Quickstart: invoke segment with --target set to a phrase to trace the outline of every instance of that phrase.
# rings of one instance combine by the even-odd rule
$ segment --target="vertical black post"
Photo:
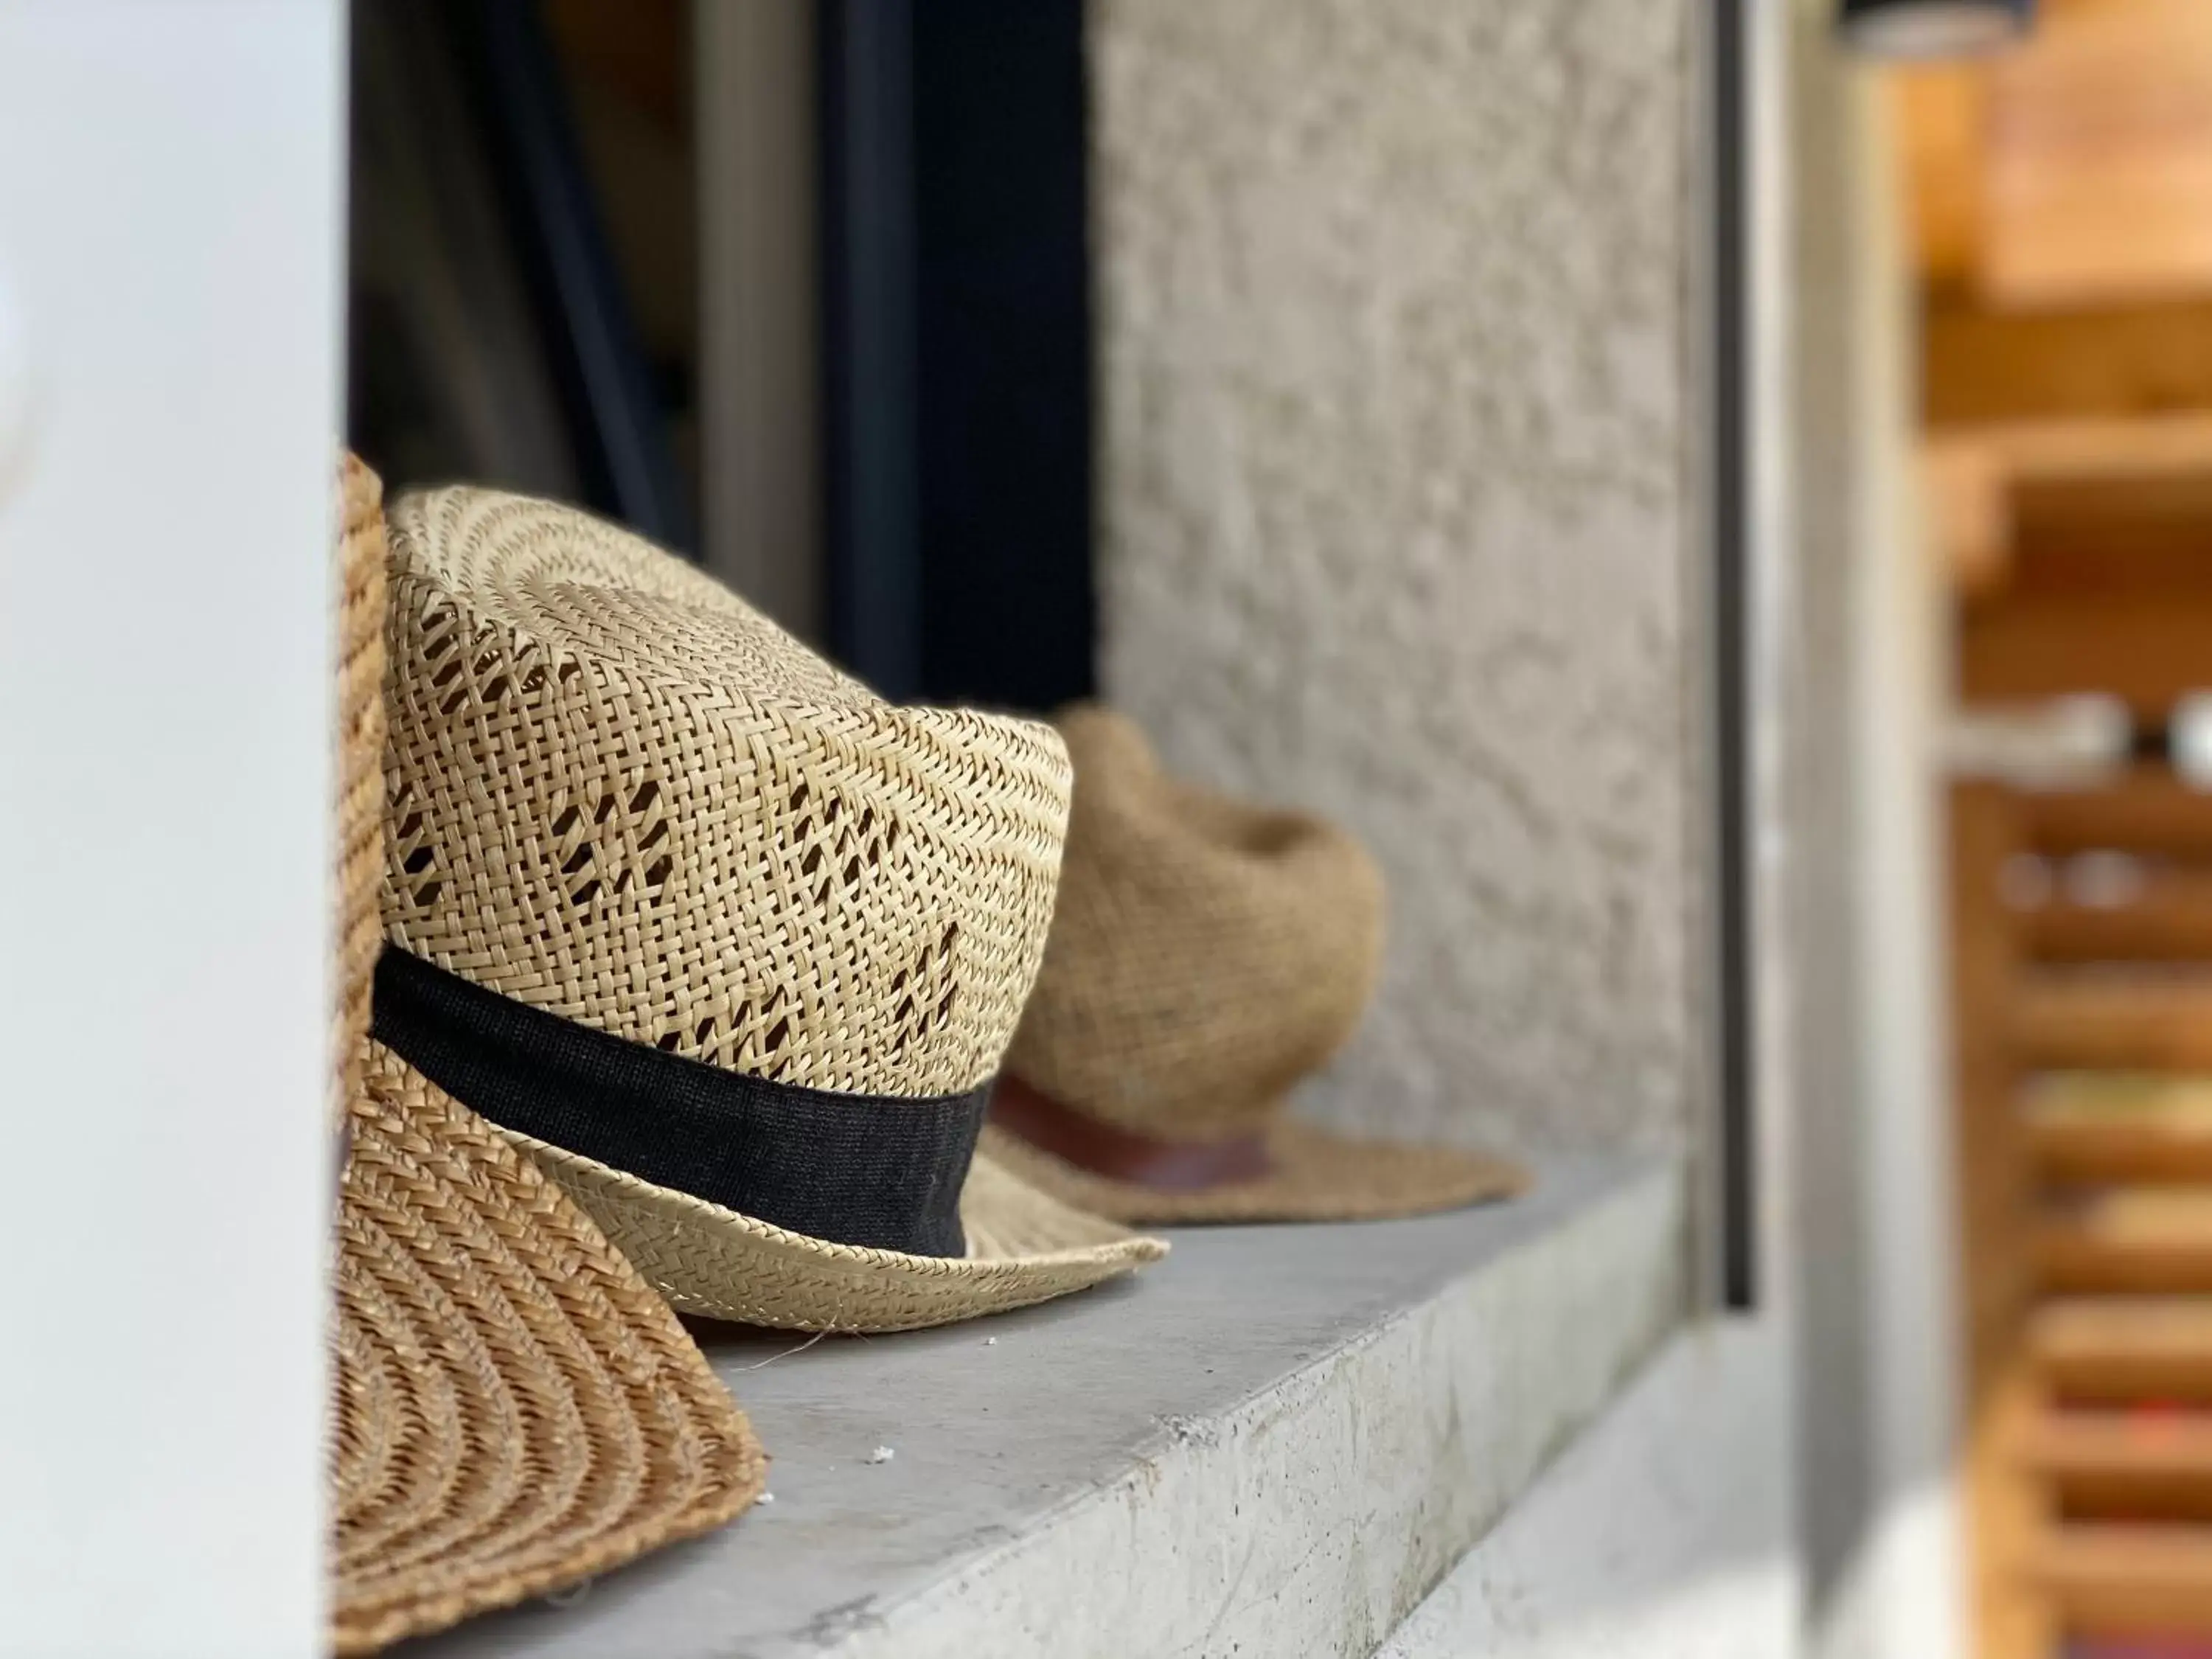
[[[1083,0],[927,0],[915,10],[920,495],[923,569],[923,687],[928,696],[1042,711],[1092,692],[1094,678],[1091,270],[1089,245],[1089,153]]]
[[[819,27],[822,196],[824,528],[829,641],[834,655],[887,697],[915,696],[922,684],[921,580],[918,507],[913,0],[823,0]]]
[[[1747,410],[1750,396],[1749,172],[1746,0],[1716,0],[1711,35],[1711,343],[1713,595],[1717,860],[1719,1159],[1723,1295],[1728,1307],[1747,1310],[1757,1304],[1754,919],[1751,842],[1753,810],[1750,721],[1750,514],[1753,434]]]

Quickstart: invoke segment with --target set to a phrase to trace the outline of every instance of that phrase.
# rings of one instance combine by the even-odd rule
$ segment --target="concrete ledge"
[[[1797,1651],[1802,1588],[1794,1552],[1787,1354],[1776,1322],[1717,1319],[1679,1331],[1620,1400],[1566,1451],[1388,1640],[1376,1659],[1771,1659]]]
[[[1186,1231],[1172,1258],[1133,1284],[950,1330],[795,1346],[782,1337],[708,1335],[705,1344],[771,1450],[774,1500],[723,1532],[615,1573],[565,1605],[495,1616],[406,1650],[416,1659],[529,1655],[596,1659],[906,1659],[1370,1653],[1655,1348],[1684,1307],[1682,1182],[1671,1164],[1608,1160],[1555,1164],[1522,1201],[1445,1217],[1370,1225]]]

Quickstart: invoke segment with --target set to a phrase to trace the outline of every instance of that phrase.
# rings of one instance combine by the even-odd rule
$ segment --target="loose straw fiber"
[[[358,1654],[564,1586],[730,1519],[760,1491],[765,1460],[746,1423],[669,1310],[567,1198],[491,1129],[380,1046],[367,1041],[369,974],[380,939],[374,890],[383,861],[379,830],[384,539],[376,478],[350,458],[344,469],[338,802],[339,1079],[352,1135],[338,1225],[332,1644],[340,1655]]]

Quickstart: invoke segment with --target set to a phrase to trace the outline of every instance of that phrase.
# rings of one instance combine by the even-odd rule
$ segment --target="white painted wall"
[[[0,1098],[9,1177],[0,1225],[0,1656],[307,1656],[323,1649],[325,1244],[331,1192],[325,964],[332,480],[339,413],[343,5],[337,0],[0,0],[0,408],[22,413],[14,456],[0,458]]]
[[[1919,527],[1911,472],[1911,339],[1902,225],[1881,87],[1869,71],[1857,71],[1851,93],[1862,195],[1852,204],[1868,268],[1855,296],[1861,377],[1854,388],[1865,439],[1864,508],[1856,543],[1854,750],[1858,783],[1853,825],[1862,849],[1853,896],[1858,930],[1863,1139],[1860,1237],[1867,1259],[1864,1310],[1873,1506],[1863,1547],[1838,1596],[1827,1653],[1881,1659],[1904,1654],[1937,1659],[1966,1652],[1967,1633],[1957,1474],[1960,1318],[1945,944],[1941,762],[1944,699],[1944,594]]]
[[[1763,153],[1780,157],[1767,222],[1785,237],[1774,322],[1790,375],[1768,429],[1789,435],[1780,453],[1764,623],[1771,787],[1761,858],[1770,906],[1765,984],[1781,1024],[1771,1035],[1772,1086],[1788,1090],[1784,1132],[1793,1140],[1791,1318],[1798,1348],[1801,1519],[1807,1540],[1810,1650],[1827,1659],[1953,1659],[1966,1638],[1954,1459],[1958,1378],[1938,778],[1942,599],[1917,530],[1911,466],[1913,336],[1896,179],[1878,75],[1840,52],[1824,0],[1759,9],[1771,31],[1765,72],[1778,94]]]

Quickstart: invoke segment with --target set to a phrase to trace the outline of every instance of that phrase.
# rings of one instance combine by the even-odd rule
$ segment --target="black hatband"
[[[989,1082],[964,1095],[927,1098],[851,1096],[760,1079],[613,1036],[495,993],[390,945],[375,969],[373,1034],[436,1085],[490,1122],[758,1219],[823,1240],[919,1255],[957,1257],[965,1253],[957,1205],[991,1091]]]

